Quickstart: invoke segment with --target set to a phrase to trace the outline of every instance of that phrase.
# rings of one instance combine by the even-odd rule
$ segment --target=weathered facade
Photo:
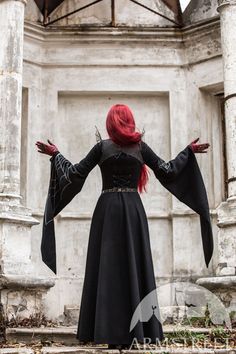
[[[128,0],[115,1],[115,8],[111,8],[111,1],[104,0],[60,20],[66,14],[76,10],[76,0],[63,1],[49,16],[43,15],[33,0],[26,2],[13,0],[7,1],[0,0],[0,27],[4,40],[0,44],[0,96],[3,103],[1,110],[1,163],[0,167],[1,267],[3,281],[2,302],[11,314],[11,305],[20,306],[22,299],[26,299],[25,315],[33,305],[32,290],[38,299],[37,307],[53,319],[63,319],[64,308],[78,308],[81,294],[91,216],[101,189],[101,178],[98,166],[91,172],[81,193],[60,214],[56,219],[58,274],[54,276],[41,261],[40,247],[42,220],[49,178],[49,158],[38,153],[35,147],[35,141],[50,138],[68,159],[77,163],[95,142],[95,124],[99,129],[103,138],[107,137],[105,126],[106,113],[111,105],[118,102],[128,104],[134,112],[139,129],[145,128],[145,141],[165,160],[171,159],[195,138],[200,137],[200,142],[207,142],[211,145],[208,154],[198,154],[197,157],[207,189],[212,219],[215,247],[214,255],[209,267],[205,268],[200,233],[200,225],[198,216],[168,193],[151,174],[147,195],[141,195],[148,216],[155,271],[158,285],[177,279],[196,281],[200,284],[217,289],[219,295],[225,292],[224,283],[228,284],[231,310],[236,305],[234,299],[236,256],[235,240],[236,224],[236,161],[235,157],[236,133],[235,119],[236,111],[236,97],[229,98],[226,102],[224,111],[223,97],[236,93],[235,70],[236,50],[233,38],[236,28],[236,0],[191,2],[183,16],[183,26],[178,26],[180,15],[168,2],[150,0],[145,2],[152,12]],[[22,278],[27,279],[27,296],[21,290]],[[83,0],[80,6],[86,6],[90,1]]]

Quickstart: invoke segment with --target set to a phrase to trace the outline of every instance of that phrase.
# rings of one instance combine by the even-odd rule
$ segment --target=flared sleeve
[[[201,234],[205,261],[207,268],[212,257],[213,251],[213,236],[209,210],[209,205],[205,185],[194,153],[189,145],[182,150],[175,158],[167,162],[162,159],[143,141],[141,143],[141,151],[144,161],[144,163],[152,169],[156,177],[165,188],[169,191],[179,200],[184,203],[194,211],[200,215]]]
[[[90,171],[96,166],[100,159],[102,151],[102,140],[93,146],[89,152],[79,163],[73,164],[68,160],[59,152],[55,154],[50,158],[51,166],[49,186],[48,191],[44,213],[41,246],[41,253],[43,262],[56,274],[56,247],[54,223],[54,217],[78,194],[81,190]]]

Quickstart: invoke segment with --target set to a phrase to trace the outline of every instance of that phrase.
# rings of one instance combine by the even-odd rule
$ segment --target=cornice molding
[[[126,66],[159,67],[185,67],[218,58],[221,54],[220,15],[213,19],[202,22],[197,26],[189,26],[181,30],[172,28],[130,28],[119,27],[114,29],[106,27],[90,28],[85,29],[68,27],[60,28],[46,28],[38,24],[29,22],[25,22],[25,42],[39,47],[39,51],[40,55],[36,58],[31,55],[24,57],[24,62],[41,67],[57,67],[100,66],[111,67]],[[98,62],[93,60],[85,61],[81,53],[83,48],[94,55],[93,48],[98,48],[105,51],[108,46],[111,51],[122,45],[128,47],[133,45],[134,50],[140,47],[150,52],[146,59],[139,62],[125,59],[125,51],[123,59],[111,60],[102,59]],[[78,61],[78,54],[74,60],[73,55],[66,61],[60,61],[56,53],[57,49],[64,48],[68,51],[70,46],[73,50],[77,47],[82,59]],[[160,59],[165,56],[167,52],[173,50],[176,60],[164,61]],[[43,52],[51,49],[55,52],[55,57],[50,57],[44,56]],[[202,43],[202,47],[199,51],[199,43]],[[159,52],[159,57],[155,51]]]
[[[220,28],[220,16],[217,16],[207,21],[203,21],[197,24],[185,26],[181,29],[171,28],[162,28],[138,27],[134,28],[126,27],[113,28],[105,27],[91,27],[81,28],[69,26],[58,26],[47,28],[41,25],[29,21],[25,21],[25,37],[46,43],[61,43],[68,42],[68,40],[75,42],[94,42],[94,41],[103,43],[106,42],[147,42],[147,40],[153,42],[167,42],[175,44],[181,44],[188,35],[201,35],[206,34],[206,35],[214,29],[218,27]]]

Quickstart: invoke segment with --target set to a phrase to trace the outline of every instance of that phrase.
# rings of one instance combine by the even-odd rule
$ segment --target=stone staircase
[[[70,326],[66,327],[65,326],[61,327],[36,328],[6,328],[6,338],[7,342],[16,343],[22,343],[29,344],[33,342],[39,341],[44,342],[58,342],[68,346],[73,346],[78,344],[78,341],[75,336],[77,328],[76,326]],[[190,331],[194,333],[209,333],[211,329],[207,328],[196,328],[184,326],[178,327],[165,325],[164,324],[163,329],[165,334],[169,333],[173,333],[177,331],[182,331],[186,330]]]
[[[118,350],[109,350],[105,348],[100,348],[92,347],[94,348],[72,347],[58,347],[42,347],[39,351],[32,348],[1,348],[0,351],[1,354],[38,354],[38,353],[42,354],[127,354],[132,352],[132,354],[150,354],[154,353],[159,354],[236,354],[236,349],[183,349],[179,348],[175,349],[161,349],[131,350],[121,350],[122,353]]]
[[[120,354],[120,350],[109,350],[106,345],[83,346],[79,345],[75,335],[77,329],[76,326],[62,327],[34,328],[7,328],[6,333],[6,342],[0,350],[0,354],[109,354]],[[131,352],[135,354],[157,353],[164,354],[236,354],[236,330],[232,330],[232,338],[234,338],[234,344],[233,342],[220,346],[201,348],[195,345],[193,347],[181,346],[177,342],[175,346],[163,343],[162,346],[146,346],[146,348],[141,346],[138,348],[130,350],[121,350],[122,354]],[[193,328],[185,326],[179,326],[179,327],[167,325],[163,327],[165,334],[171,334],[186,331],[190,332],[196,335],[207,334],[211,332],[211,328]]]

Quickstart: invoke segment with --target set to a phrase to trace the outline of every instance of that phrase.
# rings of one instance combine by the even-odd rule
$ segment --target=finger
[[[40,144],[38,145],[46,149],[47,147],[48,149],[49,145],[42,143],[44,144]]]
[[[45,144],[41,142],[37,142],[36,145],[40,146],[44,146]]]
[[[192,142],[195,143],[199,140],[199,139],[199,137]]]
[[[195,144],[200,147],[201,146],[208,146],[208,143],[203,143],[199,144]]]
[[[47,150],[45,148],[45,146],[40,145],[36,146],[39,147],[37,148],[43,151]]]
[[[50,145],[54,145],[48,138],[47,140]]]
[[[37,141],[36,144],[45,144],[43,142],[39,141]]]
[[[200,146],[204,147],[202,146],[206,147],[210,146],[210,144],[206,143],[198,145]]]
[[[201,153],[204,152],[208,152],[204,149],[200,150],[197,151]]]
[[[198,149],[203,150],[201,149],[206,149],[210,146],[206,144],[200,144],[202,145],[198,145],[197,148]]]
[[[201,151],[206,150],[209,148],[207,147],[201,147],[200,149]]]

